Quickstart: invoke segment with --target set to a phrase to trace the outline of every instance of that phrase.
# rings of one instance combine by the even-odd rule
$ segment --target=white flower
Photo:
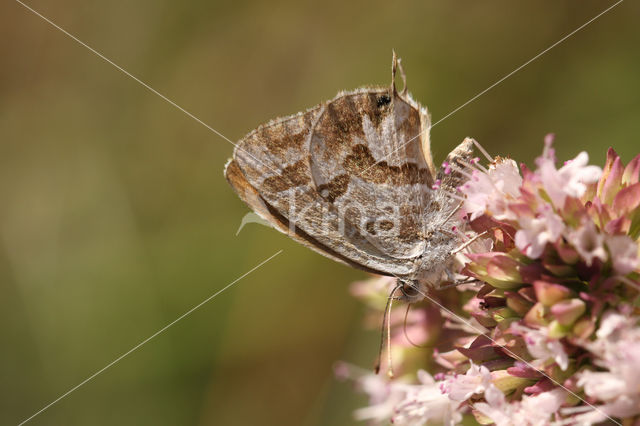
[[[487,389],[491,382],[491,375],[489,371],[486,367],[476,365],[472,363],[470,367],[464,375],[460,375],[450,376],[444,380],[442,387],[442,391],[446,393],[452,400],[459,401],[465,401],[473,395],[477,393],[482,393]]]
[[[419,384],[409,384],[400,380],[391,381],[383,375],[379,375],[362,370],[345,363],[341,363],[335,366],[338,377],[355,379],[357,387],[369,396],[369,406],[355,410],[354,417],[358,420],[365,420],[373,424],[388,424],[390,421],[395,424],[413,426],[423,425],[431,420],[435,424],[454,425],[462,421],[462,415],[458,410],[460,403],[453,401],[440,390],[442,382],[436,382],[430,374],[421,370],[417,373]]]
[[[556,389],[538,394],[534,396],[523,396],[521,401],[517,401],[507,402],[503,393],[492,384],[484,395],[487,403],[476,403],[473,408],[488,417],[498,426],[540,426],[549,424],[551,416],[556,413],[565,400],[567,394],[561,389]]]
[[[588,266],[590,266],[595,258],[599,259],[604,262],[607,258],[607,253],[604,246],[605,235],[599,232],[592,220],[588,219],[583,221],[582,225],[568,233],[567,239],[575,248],[580,255],[585,261]]]
[[[407,391],[406,384],[398,381],[390,382],[387,378],[382,375],[367,372],[356,379],[356,383],[359,389],[369,395],[369,406],[355,410],[354,417],[358,420],[367,420],[374,423],[386,424],[393,414],[396,405],[404,399]]]
[[[598,339],[597,343],[606,344],[608,343],[607,339],[615,337],[615,334],[629,327],[633,324],[627,317],[615,311],[608,311],[603,314],[600,324],[600,326],[596,333]],[[603,347],[598,350],[598,352],[603,353],[605,348]]]
[[[588,163],[589,158],[587,153],[583,151],[577,155],[575,159],[567,161],[564,166],[559,169],[558,173],[562,179],[565,179],[566,184],[563,188],[565,193],[570,197],[579,198],[586,192],[587,185],[598,182],[602,173],[602,169],[598,166],[593,165],[589,166]]]
[[[614,271],[620,275],[626,275],[640,267],[640,263],[638,257],[638,245],[629,237],[625,235],[617,235],[613,236],[607,236],[606,240],[606,244],[610,251]]]
[[[598,357],[594,362],[607,371],[584,371],[579,374],[577,385],[583,387],[586,394],[590,397],[602,402],[598,409],[610,416],[625,418],[640,414],[640,349],[640,329],[635,320],[626,317],[614,311],[609,311],[603,315],[600,327],[596,333],[597,340],[584,345]]]
[[[624,380],[611,373],[603,372],[584,371],[580,376],[578,383],[578,386],[583,386],[586,394],[600,399],[604,401],[612,399],[623,393],[625,389],[625,384]]]
[[[488,211],[494,217],[499,220],[505,219],[510,213],[507,209],[507,202],[519,196],[522,180],[516,162],[510,159],[498,159],[491,164],[486,172],[482,172],[478,170],[474,170],[470,179],[465,184],[460,187],[460,191],[466,195],[463,209],[465,213],[470,214],[470,220],[473,220]]]
[[[563,208],[567,196],[579,198],[585,193],[588,184],[594,183],[598,181],[602,173],[602,169],[597,166],[588,166],[588,154],[584,151],[579,154],[572,160],[567,161],[560,169],[556,169],[554,150],[550,147],[552,138],[545,141],[546,146],[542,156],[537,159],[536,163],[538,167],[536,174],[553,203],[556,208]]]
[[[518,218],[518,222],[521,227],[516,233],[515,238],[516,247],[527,256],[534,259],[539,257],[542,253],[547,243],[552,243],[558,240],[563,234],[565,227],[563,220],[554,212],[549,204],[542,204],[538,209],[537,215],[534,217],[524,215]]]
[[[536,330],[513,322],[510,328],[514,333],[522,336],[527,346],[527,350],[536,359],[535,364],[543,365],[548,359],[553,359],[563,371],[567,369],[569,364],[569,360],[567,355],[561,342],[548,336],[545,329]]]
[[[417,374],[421,384],[405,386],[406,394],[404,400],[397,404],[394,415],[391,420],[394,425],[408,425],[414,426],[424,425],[432,420],[435,424],[450,425],[454,425],[458,423],[462,420],[462,415],[458,410],[460,403],[453,401],[440,390],[441,383],[435,381],[431,375],[421,369]]]

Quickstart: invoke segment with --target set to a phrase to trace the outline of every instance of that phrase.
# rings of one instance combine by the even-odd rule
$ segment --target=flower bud
[[[481,280],[497,288],[504,289],[513,289],[522,286],[522,278],[519,271],[521,263],[504,253],[500,252],[491,252],[480,254],[470,254],[466,255],[473,261],[466,266],[468,271]]]
[[[610,148],[607,154],[607,160],[601,177],[598,183],[597,194],[601,201],[606,204],[610,204],[621,186],[624,169],[623,169],[621,160],[617,153],[611,148]]]
[[[539,280],[533,283],[537,299],[545,306],[551,306],[560,301],[561,300],[569,298],[571,294],[571,290],[562,285]]]
[[[499,370],[491,372],[492,383],[500,390],[504,393],[508,394],[515,390],[519,388],[523,388],[532,384],[535,383],[535,380],[519,377],[514,376],[508,373],[507,370]]]
[[[589,318],[582,318],[575,323],[572,329],[572,333],[576,336],[582,339],[588,339],[595,330],[595,325],[593,320]]]
[[[548,328],[548,337],[554,339],[559,339],[564,337],[570,333],[570,327],[561,324],[556,320],[554,320],[549,323]]]
[[[627,185],[631,185],[637,183],[640,177],[640,155],[638,155],[628,163],[624,170],[622,178],[622,183]]]
[[[517,293],[511,292],[506,292],[506,300],[507,306],[515,312],[520,316],[524,316],[532,308],[533,304]]]
[[[579,261],[580,257],[577,251],[568,243],[562,240],[561,240],[556,243],[556,250],[560,259],[567,265],[573,265]]]
[[[502,308],[498,308],[491,310],[492,316],[495,321],[499,323],[505,319],[509,318],[518,317],[519,315],[513,310],[508,307],[500,307]]]
[[[575,298],[574,299],[564,300],[554,304],[551,308],[551,312],[561,326],[571,326],[577,319],[583,315],[586,309],[585,301]]]
[[[549,322],[545,317],[548,312],[548,308],[543,305],[542,303],[538,302],[528,311],[524,318],[524,322],[529,326],[540,326],[545,325]]]

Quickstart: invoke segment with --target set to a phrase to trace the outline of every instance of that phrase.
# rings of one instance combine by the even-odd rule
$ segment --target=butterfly
[[[397,277],[406,300],[420,300],[423,292],[452,278],[453,252],[463,239],[459,230],[465,223],[456,214],[461,200],[453,194],[468,176],[457,164],[470,164],[473,152],[473,140],[466,139],[450,153],[440,169],[436,171],[430,149],[430,118],[427,111],[407,93],[406,78],[400,62],[394,51],[392,63],[392,81],[390,87],[369,87],[340,93],[334,98],[302,112],[273,120],[256,128],[239,141],[225,169],[226,179],[241,199],[253,210],[277,229],[302,244],[331,259],[371,273]],[[398,92],[396,85],[396,73],[403,79],[403,89]]]

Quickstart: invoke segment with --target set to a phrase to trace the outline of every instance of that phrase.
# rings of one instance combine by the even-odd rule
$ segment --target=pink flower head
[[[490,419],[498,426],[518,426],[522,425],[531,426],[541,426],[550,424],[550,417],[557,412],[566,399],[566,392],[561,389],[556,389],[549,391],[540,393],[534,396],[524,396],[521,401],[507,402],[503,393],[493,385],[485,392],[485,397],[486,403],[476,403],[473,408]]]
[[[572,160],[567,161],[560,169],[556,169],[555,162],[556,162],[554,150],[551,147],[551,143],[548,137],[543,155],[536,160],[536,164],[539,168],[535,173],[536,177],[540,180],[544,189],[556,208],[563,208],[567,196],[580,199],[587,189],[587,185],[598,182],[603,170],[596,166],[588,166],[588,155],[585,151],[580,153]]]
[[[640,296],[640,154],[626,166],[610,148],[604,170],[588,164],[588,155],[582,152],[557,169],[552,135],[548,136],[535,170],[498,157],[485,169],[476,159],[460,162],[460,173],[469,180],[457,189],[465,197],[457,223],[447,224],[450,234],[468,242],[457,254],[445,276],[470,278],[452,291],[433,292],[433,304],[416,304],[405,320],[402,310],[391,312],[391,352],[401,354],[403,380],[426,365],[439,365],[437,380],[425,372],[418,372],[419,383],[411,384],[404,381],[369,381],[367,387],[372,406],[359,411],[360,418],[406,425],[422,425],[429,421],[453,424],[461,420],[461,412],[470,409],[482,425],[492,421],[499,426],[563,424],[593,424],[609,419],[632,422],[640,416],[640,329],[638,301]],[[380,312],[394,281],[390,277],[382,286],[361,285],[353,291]],[[426,354],[407,347],[406,334],[412,341],[433,342],[438,348]],[[445,163],[442,171],[450,174],[452,165]]]
[[[587,370],[580,372],[577,384],[582,387],[587,395],[601,402],[600,409],[608,415],[619,417],[630,417],[640,414],[640,368],[640,329],[636,321],[614,311],[608,311],[603,316],[601,325],[596,334],[597,340],[587,343],[586,347],[597,355],[596,363],[602,371],[593,371]]]
[[[610,252],[614,271],[620,275],[625,275],[640,268],[640,260],[638,256],[639,245],[626,235],[612,235],[606,237],[606,244]]]
[[[587,218],[578,228],[569,232],[567,238],[588,266],[590,266],[595,258],[605,262],[607,259],[607,253],[604,246],[605,236],[604,234],[598,231],[593,221]]]
[[[520,187],[522,183],[522,178],[519,173],[516,163],[510,159],[503,159],[499,158],[491,164],[486,172],[478,170],[473,170],[471,178],[465,184],[460,187],[460,191],[466,195],[466,197],[463,208],[464,212],[470,215],[470,220],[473,220],[487,212],[491,214],[499,220],[507,217],[511,217],[510,213],[507,209],[507,203],[520,195]]]
[[[442,391],[448,395],[453,400],[458,401],[462,401],[466,400],[476,393],[482,393],[487,389],[491,382],[491,375],[489,371],[486,367],[471,363],[470,367],[464,375],[461,374],[448,377],[442,384]]]
[[[440,391],[440,384],[434,380],[432,376],[424,370],[420,370],[417,374],[420,383],[416,385],[407,385],[405,388],[405,398],[396,405],[395,409],[395,413],[391,419],[392,423],[398,425],[423,425],[430,421],[434,421],[439,424],[448,425],[453,425],[459,423],[462,419],[462,415],[459,410],[460,404],[452,400]]]
[[[565,225],[561,218],[554,212],[550,205],[543,203],[538,209],[534,217],[526,215],[519,217],[518,222],[521,228],[517,232],[515,236],[515,243],[517,248],[523,253],[530,258],[539,258],[547,244],[555,242],[561,237],[565,229]]]
[[[523,337],[529,352],[535,359],[533,365],[543,366],[547,360],[552,359],[558,364],[562,370],[567,370],[569,364],[569,360],[562,344],[556,339],[550,338],[547,331],[544,329],[537,330],[515,323],[511,324],[511,331]]]

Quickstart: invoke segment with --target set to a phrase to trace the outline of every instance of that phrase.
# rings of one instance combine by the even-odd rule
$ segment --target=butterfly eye
[[[390,97],[387,95],[385,94],[378,97],[377,101],[377,105],[378,107],[382,107],[389,104],[391,101]]]
[[[419,295],[419,292],[416,287],[414,283],[404,281],[401,286],[400,289],[405,298],[410,299],[412,299]]]

